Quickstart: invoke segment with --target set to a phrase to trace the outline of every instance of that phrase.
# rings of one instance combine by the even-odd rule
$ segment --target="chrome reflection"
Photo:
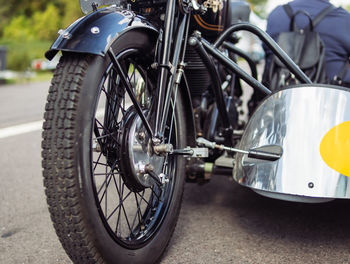
[[[280,199],[308,202],[314,202],[312,198],[317,198],[315,202],[327,201],[334,198],[350,198],[350,178],[343,175],[329,167],[322,159],[320,152],[320,143],[325,134],[336,125],[350,120],[350,92],[340,87],[319,85],[305,85],[286,89],[273,94],[259,106],[249,122],[238,147],[244,149],[250,149],[268,145],[280,145],[283,150],[283,156],[278,160],[273,162],[254,159],[242,154],[236,154],[236,166],[234,172],[234,179],[239,183],[267,196]]]

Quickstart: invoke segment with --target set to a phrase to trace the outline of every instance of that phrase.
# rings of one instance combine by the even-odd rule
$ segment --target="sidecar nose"
[[[258,148],[265,145],[279,145],[283,150],[283,155],[277,161],[267,161],[251,158],[243,154],[236,154],[236,165],[233,177],[239,183],[263,195],[279,199],[302,202],[323,202],[338,198],[349,199],[350,195],[350,91],[341,87],[325,85],[299,85],[275,92],[266,99],[257,109],[250,120],[241,139],[239,148],[244,149]]]

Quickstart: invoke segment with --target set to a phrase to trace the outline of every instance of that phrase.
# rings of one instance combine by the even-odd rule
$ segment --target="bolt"
[[[157,69],[158,68],[158,64],[159,63],[155,62],[151,64],[151,68],[153,69]]]
[[[314,183],[313,182],[309,182],[308,185],[309,188],[313,188],[314,187]]]
[[[160,144],[162,145],[157,145],[153,147],[154,152],[157,154],[164,154],[173,152],[173,148],[172,144]]]
[[[162,141],[158,138],[152,138],[152,141],[154,145],[159,145],[161,142]]]
[[[99,34],[100,32],[100,31],[99,27],[95,26],[91,28],[91,33],[95,34]]]
[[[148,165],[144,165],[144,163],[140,161],[140,163],[139,161],[136,165],[136,172],[140,174],[144,174],[146,171],[146,166]]]
[[[197,37],[198,38],[202,37],[201,36],[201,32],[197,30],[195,32],[194,30],[193,36]]]
[[[150,164],[146,164],[144,168],[144,170],[146,173],[154,171],[154,167]]]
[[[198,42],[198,39],[194,37],[190,37],[188,43],[190,46],[196,46]]]
[[[170,182],[169,181],[169,180],[166,176],[166,174],[162,173],[161,173],[159,175],[160,180],[162,184]]]
[[[143,132],[139,132],[138,135],[138,139],[141,141],[145,140],[145,133]]]

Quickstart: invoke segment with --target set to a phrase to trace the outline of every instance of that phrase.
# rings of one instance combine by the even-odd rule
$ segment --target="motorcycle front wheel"
[[[64,53],[54,74],[45,109],[42,148],[44,183],[50,215],[61,244],[74,263],[155,263],[160,259],[173,233],[180,210],[185,174],[185,165],[182,157],[167,155],[156,155],[151,149],[151,140],[110,59],[106,57],[83,54]],[[151,126],[154,122],[157,93],[156,73],[150,67],[154,59],[152,42],[146,34],[137,31],[126,33],[113,43],[112,47],[140,106]],[[184,109],[182,107],[180,90],[173,95],[164,133],[164,143],[171,143],[174,148],[186,147],[185,137],[186,133]],[[161,184],[157,178],[163,179]],[[145,167],[152,171],[148,173]]]

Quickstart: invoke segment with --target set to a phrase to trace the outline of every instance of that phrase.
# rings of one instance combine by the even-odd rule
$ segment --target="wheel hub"
[[[126,118],[122,134],[120,145],[121,146],[120,164],[121,174],[125,183],[130,190],[138,192],[150,187],[154,185],[155,181],[147,172],[151,171],[157,175],[160,175],[164,161],[164,157],[156,155],[153,151],[151,139],[147,134],[142,124],[141,118],[137,115],[134,109]]]

